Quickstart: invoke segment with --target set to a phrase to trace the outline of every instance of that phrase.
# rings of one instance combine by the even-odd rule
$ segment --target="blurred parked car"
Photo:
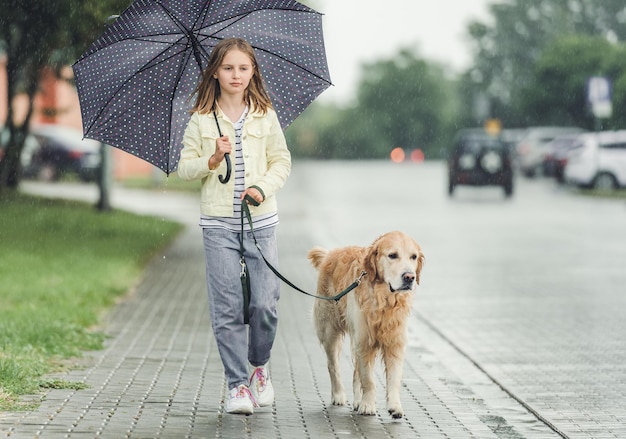
[[[50,124],[44,124],[32,127],[31,132],[39,141],[39,149],[33,153],[31,162],[27,170],[27,175],[46,180],[55,180],[64,174],[71,173],[76,174],[82,181],[96,181],[101,159],[99,142],[91,139],[84,139],[81,131],[67,127]]]
[[[507,197],[513,195],[513,170],[511,154],[505,143],[497,136],[493,136],[481,129],[465,129],[458,133],[453,149],[448,157],[449,185],[449,194],[452,195],[457,185],[486,186],[502,186]]]
[[[526,132],[526,128],[510,128],[502,130],[500,137],[512,154],[515,155],[516,153],[516,148],[517,144],[521,141],[524,136]]]
[[[626,186],[626,130],[620,131],[607,131],[580,135],[578,140],[580,144],[569,152],[564,176],[567,181],[582,187],[590,187],[603,190],[608,190]]]
[[[567,162],[568,153],[572,150],[582,145],[578,141],[579,134],[571,134],[567,135],[558,136],[547,145],[547,151],[543,161],[543,171],[544,175],[555,178],[560,183],[564,183],[564,169]]]
[[[35,152],[39,147],[39,143],[37,139],[31,134],[27,134],[21,154],[20,159],[22,169],[27,169],[30,165],[32,161],[32,157]],[[4,127],[0,127],[0,161],[4,159],[6,145],[9,139],[9,132],[8,128]]]
[[[560,135],[581,133],[585,130],[575,127],[529,127],[526,131],[523,137],[517,145],[516,149],[520,171],[527,177],[533,177],[543,170],[543,159],[547,152],[547,145],[556,137]]]

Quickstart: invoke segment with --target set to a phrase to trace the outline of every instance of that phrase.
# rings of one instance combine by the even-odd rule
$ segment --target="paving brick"
[[[531,364],[519,363],[518,349],[534,349],[522,336],[503,351],[491,350],[494,338],[505,339],[508,332],[498,329],[498,322],[485,321],[483,329],[469,336],[461,308],[473,306],[479,313],[481,304],[459,303],[442,309],[439,301],[412,318],[401,396],[405,417],[393,421],[385,411],[384,372],[379,364],[376,369],[378,415],[360,417],[350,406],[338,407],[330,405],[330,385],[323,352],[316,338],[310,316],[313,300],[284,286],[280,302],[278,333],[270,366],[276,393],[275,405],[256,410],[253,416],[228,415],[224,411],[225,382],[208,315],[201,234],[194,220],[169,249],[152,261],[136,289],[107,315],[104,327],[109,337],[103,351],[86,353],[80,368],[69,372],[63,378],[86,383],[86,390],[50,389],[36,412],[0,414],[0,432],[3,437],[140,438],[346,438],[556,438],[560,437],[487,377],[482,369],[452,347],[444,334],[483,360],[481,365],[523,393],[533,406],[548,414],[556,426],[576,424],[583,433],[569,437],[626,437],[624,409],[612,412],[600,421],[592,416],[582,416],[580,406],[586,402],[575,397],[587,384],[578,367],[559,361],[559,351],[547,358],[527,352]],[[299,229],[286,221],[280,226],[281,270],[298,284],[315,285],[312,271],[302,270],[305,254],[316,239],[302,236]],[[622,370],[606,364],[602,376],[605,390],[592,401],[595,406],[611,405],[624,394],[612,384]],[[351,362],[346,344],[341,360],[344,384],[351,397]],[[567,380],[571,385],[558,396],[548,386],[555,379]],[[528,371],[541,366],[543,379],[536,382]],[[442,334],[429,325],[435,316],[443,329]],[[515,314],[502,316],[502,322],[515,323]],[[167,199],[154,199],[154,205],[167,206]],[[538,337],[550,327],[532,328]],[[285,208],[284,218],[301,213]],[[615,362],[624,360],[623,355],[615,353]]]

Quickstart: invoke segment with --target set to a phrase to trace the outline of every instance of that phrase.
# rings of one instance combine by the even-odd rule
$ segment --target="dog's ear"
[[[374,242],[369,248],[365,258],[364,265],[364,271],[366,271],[369,278],[374,282],[379,280],[379,276],[377,268],[378,264],[377,262],[378,258],[379,251],[378,246]]]
[[[421,273],[425,258],[424,254],[422,253],[421,248],[420,250],[418,246],[418,255],[416,273],[416,282],[419,286],[420,278],[420,273]]]

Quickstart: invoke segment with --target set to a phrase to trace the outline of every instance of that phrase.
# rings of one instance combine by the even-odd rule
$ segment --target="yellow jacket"
[[[284,135],[274,110],[270,109],[265,115],[253,110],[248,113],[242,129],[242,150],[245,166],[245,187],[256,186],[262,190],[266,200],[257,207],[249,206],[252,216],[277,211],[276,193],[284,184],[290,173],[291,165],[291,156],[286,144]],[[216,141],[219,135],[213,113],[200,114],[194,111],[185,131],[177,172],[181,179],[186,180],[202,179],[201,196],[201,213],[208,216],[233,217],[234,177],[223,185],[217,176],[226,174],[226,159],[214,170],[209,169],[208,162],[216,147]],[[234,146],[235,132],[233,123],[218,109],[217,117],[223,135],[228,136]]]

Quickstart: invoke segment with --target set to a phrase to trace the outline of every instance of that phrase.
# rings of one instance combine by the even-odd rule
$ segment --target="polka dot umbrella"
[[[222,39],[233,37],[245,38],[254,48],[274,107],[284,130],[318,95],[331,85],[324,45],[320,13],[293,0],[135,0],[105,31],[73,65],[81,109],[84,136],[119,148],[152,163],[169,175],[177,168],[184,130],[190,117],[189,111],[196,98],[192,96],[214,46]]]

